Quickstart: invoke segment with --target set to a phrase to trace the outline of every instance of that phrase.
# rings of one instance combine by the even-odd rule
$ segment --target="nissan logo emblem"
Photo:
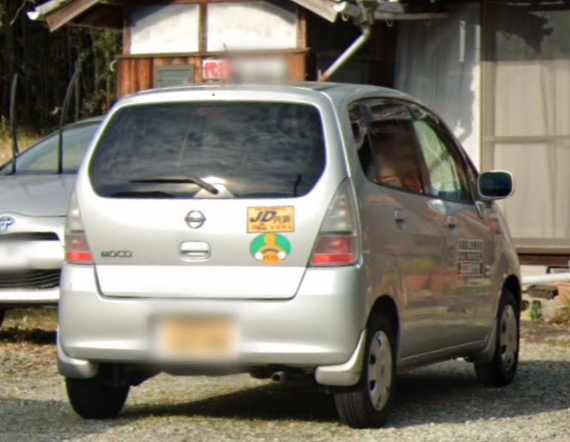
[[[185,220],[189,227],[193,229],[197,229],[199,228],[205,223],[206,219],[202,212],[193,210],[193,211],[189,212],[185,219]]]

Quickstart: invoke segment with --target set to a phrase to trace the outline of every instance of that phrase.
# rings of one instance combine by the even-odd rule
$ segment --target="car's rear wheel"
[[[502,296],[498,315],[496,319],[497,323],[497,333],[495,347],[495,352],[493,358],[487,362],[483,362],[475,360],[475,368],[476,374],[480,382],[488,386],[498,387],[507,385],[511,383],[515,376],[518,368],[520,323],[519,308],[514,296],[509,290],[505,290]]]
[[[6,315],[6,311],[4,310],[0,310],[0,328],[1,328]]]
[[[116,417],[122,409],[126,401],[130,389],[130,385],[122,385],[116,386],[106,381],[100,376],[88,379],[82,379],[66,378],[66,385],[68,397],[72,407],[77,414],[86,419],[107,419]]]
[[[386,422],[391,408],[395,381],[395,335],[394,328],[390,320],[384,314],[376,313],[371,317],[367,331],[367,339],[365,356],[363,363],[361,378],[358,384],[351,388],[335,393],[335,400],[337,411],[342,422],[353,428],[379,428]]]

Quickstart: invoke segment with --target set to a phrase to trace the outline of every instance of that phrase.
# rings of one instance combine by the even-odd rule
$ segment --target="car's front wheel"
[[[487,362],[475,361],[475,368],[476,374],[480,382],[488,386],[498,387],[510,384],[515,377],[518,365],[520,326],[520,318],[518,305],[513,294],[509,291],[505,290],[502,296],[498,315],[496,319],[497,323],[497,333],[495,347],[495,352],[492,359]]]
[[[114,385],[106,381],[101,375],[94,378],[84,379],[66,378],[66,385],[68,397],[72,407],[77,414],[86,419],[107,419],[116,417],[124,406],[130,389],[130,385]]]
[[[376,313],[371,317],[367,331],[367,341],[365,357],[363,364],[360,382],[354,387],[335,393],[335,400],[337,411],[342,422],[354,428],[379,428],[386,422],[391,408],[394,391],[395,375],[395,335],[394,328],[390,320],[384,314]]]

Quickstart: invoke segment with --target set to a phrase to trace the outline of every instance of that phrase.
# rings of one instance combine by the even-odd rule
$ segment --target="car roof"
[[[69,124],[65,125],[64,128],[65,129],[85,124],[100,123],[104,120],[104,116],[94,116],[96,117],[91,117],[79,120]]]
[[[389,98],[398,98],[414,102],[419,102],[416,98],[396,90],[384,87],[362,84],[357,84],[326,82],[286,82],[288,83],[270,84],[225,84],[221,83],[179,86],[146,90],[123,97],[121,104],[146,104],[161,101],[179,101],[184,99],[184,95],[190,95],[194,92],[221,92],[225,91],[244,92],[262,92],[300,95],[308,97],[318,95],[325,95],[334,101],[343,101],[347,99],[356,99],[368,96],[377,96]]]

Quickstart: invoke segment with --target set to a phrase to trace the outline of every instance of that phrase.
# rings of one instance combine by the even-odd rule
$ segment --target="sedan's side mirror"
[[[478,192],[481,199],[488,201],[504,199],[510,196],[514,193],[514,184],[512,175],[508,172],[502,171],[491,171],[487,172],[481,173],[478,179]]]

